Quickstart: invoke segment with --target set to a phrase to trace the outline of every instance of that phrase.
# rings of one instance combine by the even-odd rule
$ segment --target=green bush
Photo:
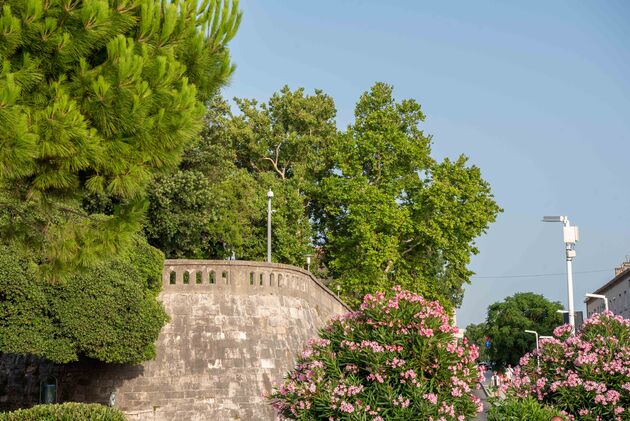
[[[155,357],[155,342],[162,326],[169,320],[157,298],[161,285],[163,255],[156,249],[148,245],[143,237],[137,235],[128,251],[86,270],[74,272],[64,280],[53,283],[42,279],[37,269],[37,256],[24,251],[15,244],[0,244],[0,353],[31,354],[61,363],[75,361],[84,356],[112,363],[138,363]]]
[[[523,420],[532,421],[548,421],[554,416],[562,416],[559,410],[548,406],[544,406],[535,399],[531,397],[521,398],[511,396],[504,399],[490,399],[490,408],[487,413],[488,421],[519,421]]]
[[[16,411],[5,413],[0,413],[0,421],[73,421],[78,420],[101,421],[125,421],[126,419],[123,413],[116,409],[107,407],[99,404],[89,404],[69,402],[61,404],[39,405],[29,409],[21,409]]]

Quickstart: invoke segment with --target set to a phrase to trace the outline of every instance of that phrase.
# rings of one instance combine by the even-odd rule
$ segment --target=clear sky
[[[519,291],[534,291],[566,305],[566,280],[561,225],[540,223],[542,215],[568,215],[581,231],[574,268],[576,310],[584,310],[583,296],[612,278],[614,270],[630,253],[630,0],[572,1],[475,1],[245,0],[240,3],[245,14],[238,34],[230,45],[237,68],[225,95],[265,100],[286,83],[292,88],[321,89],[334,98],[338,111],[338,127],[343,128],[352,121],[355,102],[376,80],[394,84],[396,98],[415,98],[428,116],[423,129],[434,137],[433,154],[438,158],[465,155],[482,170],[504,212],[478,242],[480,252],[470,266],[478,275],[468,287],[458,316],[461,327],[484,320],[487,306]],[[502,277],[550,273],[559,275],[528,277]]]

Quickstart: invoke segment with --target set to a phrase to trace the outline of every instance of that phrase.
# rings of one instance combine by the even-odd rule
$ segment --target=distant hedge
[[[559,409],[544,405],[540,403],[535,399],[531,397],[524,398],[520,398],[513,396],[509,396],[504,399],[498,398],[490,399],[490,407],[487,414],[488,421],[519,421],[523,420],[532,421],[549,421],[552,417],[557,416],[566,419],[561,413]]]
[[[27,409],[22,409],[6,413],[0,413],[0,421],[74,421],[78,420],[97,421],[125,421],[126,419],[123,413],[117,409],[97,404],[91,404],[68,402],[70,403],[56,404],[40,405]]]
[[[148,244],[144,238],[138,235],[127,251],[87,269],[73,273],[65,279],[55,282],[42,279],[37,270],[38,256],[9,242],[0,243],[0,353],[31,354],[59,363],[75,361],[83,356],[111,363],[138,363],[155,357],[155,342],[162,327],[168,319],[163,307],[157,299],[161,286],[163,254]]]

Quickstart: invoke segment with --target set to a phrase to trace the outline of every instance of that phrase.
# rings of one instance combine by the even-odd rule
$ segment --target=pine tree
[[[90,264],[104,255],[116,252],[139,226],[144,212],[144,198],[147,185],[155,174],[175,167],[184,148],[200,129],[204,112],[204,104],[229,77],[234,69],[226,45],[234,37],[241,19],[237,0],[10,0],[0,0],[0,201],[0,211],[8,215],[1,234],[17,235],[47,249],[45,261],[54,273],[73,266]],[[80,208],[81,199],[95,193],[109,195],[118,204],[110,217],[93,217]]]

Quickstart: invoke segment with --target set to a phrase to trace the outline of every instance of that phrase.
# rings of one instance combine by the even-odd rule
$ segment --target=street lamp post
[[[609,308],[608,303],[608,298],[604,295],[598,294],[586,293],[585,296],[591,298],[599,298],[604,300],[605,310],[607,312]]]
[[[539,336],[537,331],[529,330],[523,330],[527,333],[530,333],[535,335],[536,342],[537,360],[537,364],[538,368],[540,366],[539,355]]]
[[[575,316],[573,296],[572,262],[576,255],[575,248],[574,250],[575,244],[579,239],[579,232],[577,226],[571,226],[567,216],[543,216],[543,222],[559,222],[563,223],[563,237],[565,245],[566,255],[567,277],[568,305],[569,323],[573,334],[575,334]]]
[[[271,233],[272,211],[272,206],[271,202],[274,195],[270,188],[268,192],[267,191],[268,206],[267,241],[267,260],[270,264],[272,262],[271,241]]]
[[[304,257],[306,257],[307,271],[311,272],[310,271],[311,259],[312,255],[308,254]]]

